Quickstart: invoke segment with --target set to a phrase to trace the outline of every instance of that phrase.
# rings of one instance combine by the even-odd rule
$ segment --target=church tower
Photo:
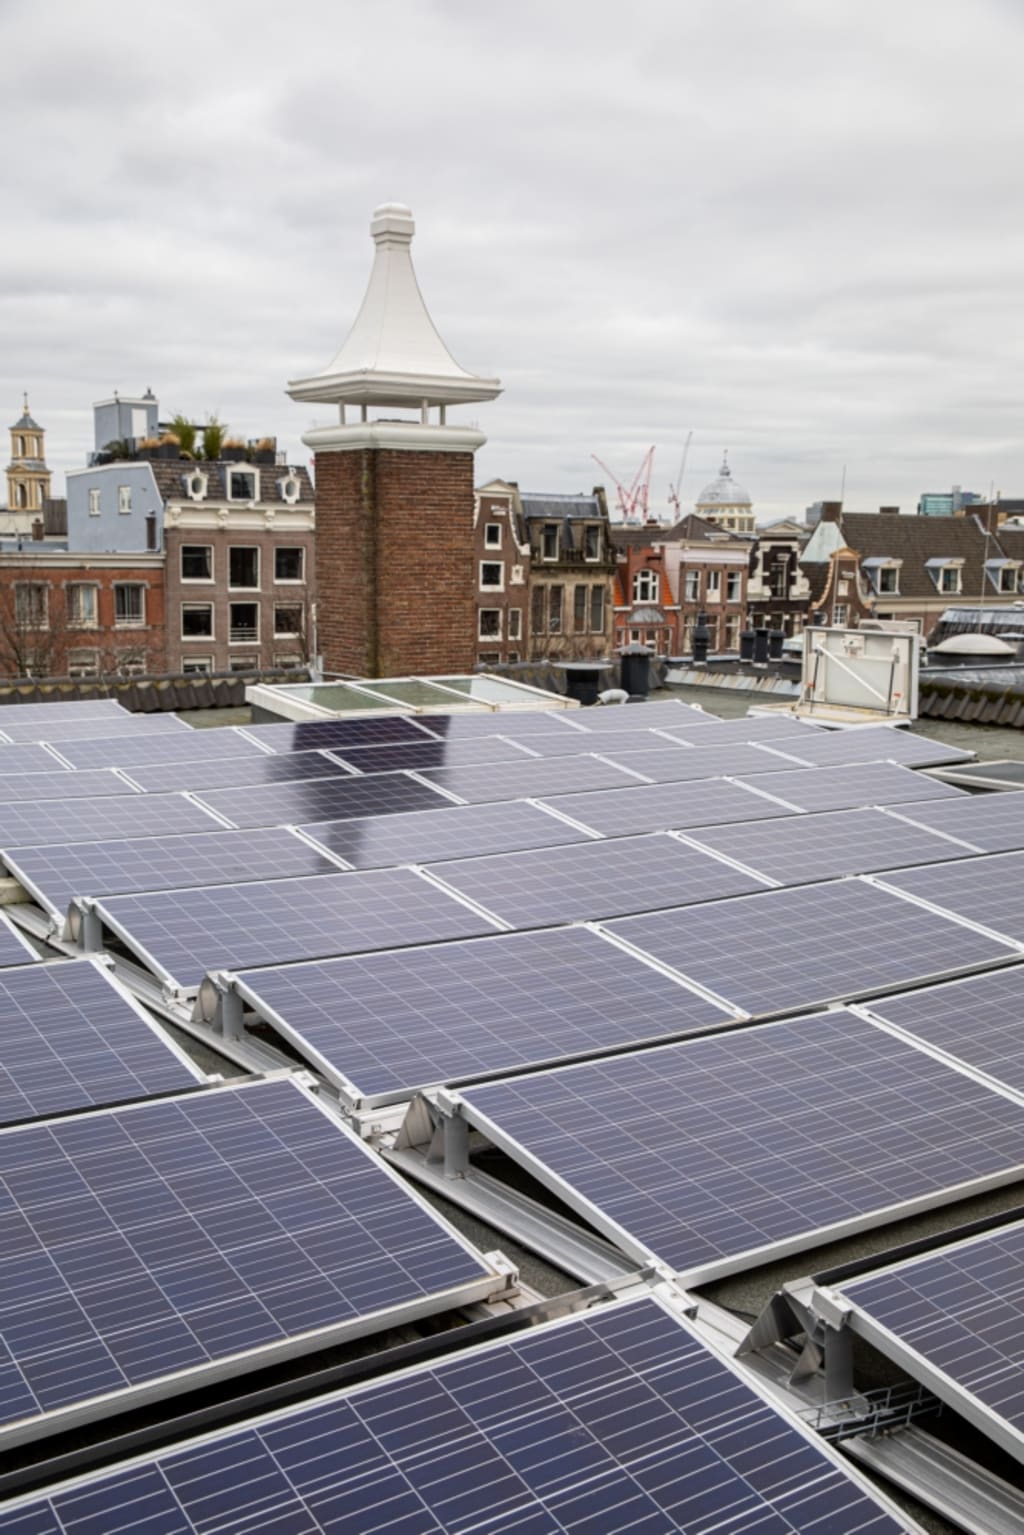
[[[490,400],[501,392],[500,381],[472,375],[456,363],[435,328],[418,287],[410,250],[415,225],[409,208],[393,202],[375,209],[370,227],[376,250],[368,288],[355,322],[334,361],[321,373],[290,382],[287,393],[297,401],[336,405],[338,423],[310,430],[302,439],[316,454],[316,566],[319,645],[325,669],[369,677],[471,671],[475,661],[474,452],[487,440],[476,427],[447,422],[448,407]]]
[[[30,528],[32,519],[42,518],[44,502],[50,498],[51,486],[51,475],[45,461],[45,432],[31,416],[26,394],[22,416],[10,429],[11,454],[7,472],[7,502],[9,511],[26,515],[25,532]]]

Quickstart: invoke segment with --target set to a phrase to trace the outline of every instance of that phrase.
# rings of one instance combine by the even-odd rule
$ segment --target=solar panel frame
[[[585,730],[599,734],[616,733],[622,730],[647,729],[669,730],[678,728],[719,727],[722,722],[719,716],[677,699],[659,700],[648,699],[644,702],[617,706],[585,708],[579,711],[578,724]]]
[[[590,1058],[730,1026],[743,1017],[712,1002],[669,973],[615,947],[596,928],[574,926],[536,932],[512,933],[298,964],[241,970],[229,977],[231,989],[337,1091],[353,1112],[404,1102],[427,1088],[483,1081],[571,1060]]]
[[[138,795],[141,791],[115,768],[84,769],[79,771],[64,768],[54,761],[52,771],[19,774],[14,782],[8,786],[8,796],[13,798],[30,796],[33,801],[60,800],[71,798],[91,798],[100,799],[112,796]],[[0,775],[3,771],[3,764],[0,758]]]
[[[5,720],[14,723],[18,721],[31,722],[53,718],[71,720],[80,718],[143,717],[135,715],[115,699],[105,698],[91,700],[31,701],[15,704],[6,703],[0,706],[0,733],[3,729]]]
[[[754,790],[742,780],[712,779],[635,786],[591,792],[543,796],[537,802],[554,814],[562,815],[599,835],[614,836],[683,829],[697,826],[774,817],[798,813],[789,806]]]
[[[14,1415],[8,1393],[0,1420],[0,1447],[28,1442],[135,1405],[168,1396],[483,1298],[502,1284],[490,1263],[384,1163],[295,1074],[284,1074],[0,1131],[0,1157],[16,1209],[31,1195],[33,1246],[47,1255],[65,1249],[47,1269],[48,1286],[40,1292],[38,1272],[21,1276],[32,1304],[68,1295],[87,1326],[63,1316],[64,1333],[46,1325],[46,1366],[53,1380],[58,1344],[73,1345],[79,1371],[96,1370],[93,1393],[59,1399],[60,1378],[50,1387],[50,1406],[39,1399],[45,1376],[12,1399],[43,1410]],[[53,1146],[65,1157],[76,1183],[58,1222],[43,1222],[47,1195],[61,1188],[55,1173],[40,1180],[32,1171]],[[164,1351],[172,1367],[160,1371],[133,1364],[133,1341]],[[89,1332],[103,1342],[104,1376],[88,1352]],[[4,1331],[16,1362],[40,1357],[14,1345],[9,1321]],[[306,1308],[306,1326],[286,1320],[297,1305]],[[70,1227],[70,1204],[81,1202],[82,1221]],[[256,1323],[247,1342],[238,1334],[250,1315]],[[10,1274],[0,1295],[17,1300]],[[438,1262],[442,1246],[452,1272],[444,1276]],[[309,1273],[325,1280],[310,1293]],[[91,1288],[95,1298],[87,1308],[80,1298]],[[272,1261],[278,1283],[266,1287]],[[330,1278],[342,1274],[349,1295]],[[431,1239],[420,1252],[408,1244]],[[94,1168],[85,1158],[97,1146]],[[385,1298],[398,1281],[397,1299]]]
[[[4,737],[14,744],[44,741],[59,749],[61,744],[93,739],[127,739],[132,737],[155,736],[171,737],[195,732],[172,714],[148,714],[96,719],[90,717],[61,723],[53,718],[37,723],[27,722],[1,726]]]
[[[529,746],[535,754],[545,758],[571,756],[587,753],[597,754],[607,759],[616,759],[626,753],[665,748],[689,749],[705,738],[700,731],[694,731],[686,739],[655,728],[622,729],[616,732],[591,732],[581,728],[574,731],[562,730],[535,737],[525,737],[523,743]]]
[[[585,791],[632,785],[643,781],[642,777],[591,752],[551,758],[526,758],[501,765],[425,770],[414,775],[466,803],[499,802],[503,800],[533,798],[546,800],[559,793],[572,792],[581,782]]]
[[[426,739],[470,740],[493,734],[530,741],[534,738],[560,740],[564,734],[571,738],[583,729],[579,722],[582,710],[555,707],[530,711],[490,711],[486,714],[418,715],[411,721]]]
[[[976,754],[953,747],[922,734],[911,733],[903,728],[885,725],[874,725],[819,734],[815,739],[800,742],[800,750],[795,746],[791,749],[812,765],[819,766],[883,760],[920,768],[971,761]]]
[[[187,793],[154,795],[134,794],[81,799],[41,801],[27,808],[9,803],[0,806],[0,848],[77,841],[115,839],[172,832],[176,820],[182,831],[224,830],[224,820]]]
[[[6,913],[0,912],[0,969],[20,966],[29,963],[40,963],[40,955]]]
[[[1024,1103],[843,1008],[835,1009],[564,1066],[444,1094],[444,1111],[461,1117],[635,1262],[666,1264],[685,1288],[702,1284],[1019,1180]],[[865,1195],[855,1203],[856,1178],[861,1177]],[[408,1152],[392,1158],[413,1171]],[[659,1234],[666,1219],[676,1235]],[[975,1161],[963,1160],[968,1141]]]
[[[49,747],[42,743],[8,744],[0,743],[0,774],[23,776],[21,775],[57,772],[68,773],[69,767]]]
[[[258,759],[263,753],[257,743],[249,741],[238,729],[218,729],[211,730],[195,730],[186,735],[148,732],[57,742],[53,749],[75,769],[103,766],[117,767],[124,770],[149,764],[184,763],[210,760],[215,757],[236,760]]]
[[[767,748],[787,752],[796,751],[800,743],[829,733],[817,725],[783,715],[763,716],[748,715],[743,717],[720,720],[714,740],[722,745],[733,743],[759,743]],[[664,731],[693,744],[700,744],[703,738],[690,726],[666,725]]]
[[[332,753],[353,772],[365,775],[396,770],[422,770],[450,766],[466,766],[534,759],[536,754],[513,740],[494,735],[463,741],[428,741],[372,746],[348,749],[334,748]]]
[[[105,1521],[105,1529],[140,1527],[180,1535],[214,1528],[277,1530],[282,1535],[332,1528],[391,1535],[475,1529],[484,1521],[511,1534],[573,1529],[674,1532],[708,1531],[721,1508],[736,1531],[811,1531],[825,1520],[832,1535],[924,1535],[887,1497],[752,1377],[702,1341],[667,1291],[621,1295],[583,1313],[575,1312],[360,1385],[276,1410],[11,1501],[9,1535],[56,1535]]]
[[[579,829],[534,802],[524,800],[482,805],[443,805],[435,809],[306,824],[298,828],[303,835],[352,868],[368,869],[447,861],[454,854],[485,854],[591,840],[595,834]],[[366,851],[364,845],[367,839],[379,852]]]
[[[291,723],[280,722],[239,726],[239,735],[265,750],[290,752],[307,749],[336,749],[343,745],[350,746],[421,740],[424,735],[411,716],[396,714],[348,719],[330,719]]]
[[[345,778],[350,772],[341,761],[326,751],[313,750],[298,753],[278,754],[265,753],[236,757],[197,759],[180,763],[133,765],[117,770],[144,792],[165,792],[174,788],[198,793],[213,789],[269,785],[277,783],[327,777]]]
[[[763,773],[738,775],[737,779],[755,792],[765,793],[803,813],[914,801],[956,797],[964,792],[936,779],[928,778],[901,764],[882,761],[819,767],[812,765],[779,770],[774,768]]]
[[[994,853],[1024,849],[1024,816],[1019,808],[1015,811],[1005,795],[995,794],[968,794],[957,800],[901,805],[897,814],[903,819],[963,842],[979,852]]]
[[[772,772],[788,767],[805,771],[813,771],[794,759],[788,759],[757,744],[740,742],[717,746],[700,747],[683,744],[619,752],[609,746],[600,753],[603,758],[640,773],[653,782],[687,781],[718,777],[744,777]]]
[[[14,968],[0,972],[0,1030],[3,1036],[3,1064],[0,1070],[0,1126],[206,1086],[210,1079],[138,1003],[101,960],[87,958]]]
[[[1024,893],[1019,882],[1024,874],[1024,850],[951,859],[919,868],[894,871],[872,877],[876,883],[926,904],[929,908],[951,915],[983,932],[991,934],[1024,951]]]
[[[234,789],[195,792],[194,801],[238,827],[270,827],[285,824],[294,825],[359,816],[392,814],[404,810],[438,808],[456,802],[441,787],[413,774],[399,771],[369,775],[354,775],[339,767],[337,776],[290,781],[278,784],[249,786],[241,798]]]

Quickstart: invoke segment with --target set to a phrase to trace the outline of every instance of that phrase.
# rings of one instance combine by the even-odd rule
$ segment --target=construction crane
[[[629,525],[643,525],[648,517],[650,485],[655,447],[650,446],[628,488],[596,454],[590,455],[615,486],[618,508],[625,523]]]
[[[687,435],[679,471],[675,484],[670,484],[668,499],[675,512],[677,519],[682,517],[681,499],[681,489],[693,433],[691,430]]]

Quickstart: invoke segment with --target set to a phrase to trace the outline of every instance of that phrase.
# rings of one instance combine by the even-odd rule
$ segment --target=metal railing
[[[847,1399],[828,1402],[801,1411],[800,1416],[827,1441],[836,1442],[852,1437],[873,1436],[907,1426],[926,1418],[935,1418],[943,1413],[943,1402],[916,1382],[906,1382],[856,1393]]]

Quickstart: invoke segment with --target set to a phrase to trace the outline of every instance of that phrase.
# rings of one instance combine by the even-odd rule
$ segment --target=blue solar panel
[[[355,771],[365,775],[401,769],[420,770],[451,766],[464,766],[524,760],[528,754],[513,741],[502,739],[495,735],[464,741],[422,741],[414,743],[401,743],[385,746],[370,746],[353,749],[335,749],[335,754]]]
[[[928,1384],[958,1412],[977,1423],[1020,1460],[1024,1457],[1024,1331],[1020,1323],[1021,1295],[1024,1290],[1024,1222],[1018,1222],[843,1284],[839,1292],[871,1324],[867,1331],[885,1352],[893,1353],[912,1374],[920,1374],[922,1362],[928,1369]]]
[[[51,763],[53,771],[20,775],[7,786],[7,798],[25,802],[132,795],[139,792],[113,769],[73,771],[59,768],[56,763]],[[4,766],[0,760],[0,776]]]
[[[970,1187],[1021,1176],[1024,1153],[1024,1107],[844,1009],[465,1089],[469,1120],[514,1157],[526,1153],[534,1174],[639,1262],[653,1253],[693,1283],[824,1242],[861,1226],[899,1218],[915,1205],[962,1198]]]
[[[1024,938],[1024,851],[955,860],[887,875],[884,882],[892,888],[905,891],[971,921],[979,923],[1020,943]]]
[[[0,1173],[5,1191],[5,1236],[0,1255],[0,1327],[8,1352],[0,1394],[0,1421],[14,1437],[27,1438],[63,1427],[73,1406],[90,1416],[109,1412],[133,1387],[200,1383],[210,1368],[255,1369],[277,1353],[316,1349],[354,1324],[359,1332],[381,1327],[399,1305],[421,1315],[450,1306],[466,1285],[487,1289],[485,1266],[365,1148],[293,1080],[270,1080],[9,1130],[0,1136]]]
[[[118,734],[108,737],[58,742],[55,748],[74,768],[94,768],[104,766],[130,767],[148,765],[184,764],[216,758],[251,759],[262,755],[258,746],[233,729],[215,729],[175,732]]]
[[[438,810],[420,811],[309,824],[301,828],[304,833],[355,867],[363,869],[413,863],[426,864],[460,855],[482,854],[584,841],[588,834],[524,801],[510,801],[498,805],[452,806]]]
[[[810,739],[801,738],[799,749],[795,744],[786,748],[813,765],[843,764],[884,760],[900,762],[908,766],[923,767],[969,761],[974,755],[925,736],[887,726],[876,726],[822,733]]]
[[[1024,1092],[1024,971],[1017,965],[1006,969],[871,1001],[870,1012],[926,1044],[934,1047],[1020,1092]]]
[[[730,1364],[708,1350],[678,1315],[651,1297],[597,1308],[396,1376],[176,1446],[153,1457],[18,1502],[0,1522],[8,1535],[81,1535],[130,1529],[169,1535],[248,1530],[270,1535],[427,1535],[479,1530],[511,1535],[836,1535],[901,1535],[909,1525],[805,1428],[762,1397]]]
[[[589,708],[573,715],[574,723],[590,731],[602,734],[613,734],[622,730],[649,729],[674,730],[678,728],[719,727],[722,723],[716,715],[707,713],[676,700],[650,701],[635,705]]]
[[[57,757],[44,746],[36,744],[14,745],[0,745],[0,772],[5,778],[9,775],[48,774],[59,771],[66,774],[67,770]]]
[[[762,743],[785,752],[797,751],[799,744],[826,734],[816,727],[782,716],[748,716],[721,721],[714,737],[715,744]],[[695,745],[711,745],[711,740],[698,735],[690,726],[665,726],[673,736],[678,736]]]
[[[18,966],[38,960],[39,956],[6,915],[0,913],[0,967]]]
[[[384,716],[377,718],[365,718],[315,721],[303,723],[275,723],[244,726],[244,736],[275,752],[292,752],[309,749],[327,749],[423,740],[424,734],[411,719],[401,716]]]
[[[514,927],[529,927],[620,915],[708,901],[764,888],[763,882],[710,855],[706,855],[663,833],[641,837],[606,839],[541,850],[519,851],[436,864],[432,875]]]
[[[72,720],[62,720],[52,715],[44,721],[33,721],[26,717],[14,723],[4,722],[0,727],[7,738],[14,742],[46,741],[60,749],[63,743],[71,744],[88,740],[116,740],[160,736],[167,738],[194,734],[173,715],[124,715],[120,716],[79,718]]]
[[[424,772],[424,779],[470,803],[482,803],[617,787],[641,782],[639,776],[594,755],[538,759],[523,757],[519,760],[499,765],[440,769]]]
[[[270,784],[322,777],[345,777],[347,771],[336,759],[317,750],[274,755],[263,753],[223,758],[133,766],[122,769],[141,788],[150,792],[175,789],[196,790]]]
[[[785,807],[736,783],[728,783],[720,778],[694,782],[670,783],[595,792],[545,796],[545,803],[558,812],[606,836],[617,836],[779,816],[787,813]]]
[[[238,884],[105,898],[98,903],[101,916],[142,959],[163,978],[183,988],[196,987],[208,970],[279,963],[459,938],[494,931],[496,926],[409,869],[392,869]]]
[[[135,793],[98,798],[0,803],[0,848],[62,843],[87,839],[117,839],[173,832],[199,832],[223,829],[221,822],[197,804],[180,794],[146,795]]]
[[[451,741],[467,741],[496,734],[522,741],[539,751],[541,742],[549,739],[556,741],[567,735],[572,739],[583,718],[582,711],[556,707],[533,711],[511,710],[472,714],[450,715],[431,714],[417,717],[415,721],[418,731],[426,735]]]
[[[64,720],[95,719],[102,729],[104,722],[112,719],[139,718],[147,717],[134,715],[114,699],[77,700],[72,698],[60,701],[30,701],[13,705],[9,702],[0,707],[0,731],[5,731],[7,724],[30,724],[42,720]]]
[[[4,849],[3,858],[11,872],[49,911],[63,918],[73,897],[94,897],[145,891],[176,890],[228,884],[251,879],[271,879],[338,872],[337,864],[316,851],[286,828],[207,832],[200,835],[137,838]]]
[[[543,757],[578,755],[582,752],[595,753],[618,760],[625,753],[667,748],[684,749],[698,745],[709,750],[707,732],[695,731],[685,739],[655,729],[639,729],[600,733],[562,728],[557,733],[553,731],[542,736],[521,738],[532,751]]]
[[[0,1124],[187,1089],[203,1079],[152,1026],[103,969],[87,961],[12,968],[0,973],[0,1038],[3,1044],[0,1071]]]
[[[608,930],[751,1015],[760,1016],[865,995],[1010,959],[1012,947],[855,878],[740,897],[704,908],[685,907],[607,923]]]
[[[653,748],[620,750],[614,742],[602,747],[602,756],[657,782],[667,782],[766,773],[797,764],[754,743],[733,743],[722,746],[663,745]]]
[[[258,827],[341,819],[357,816],[394,814],[399,812],[442,807],[453,802],[438,790],[402,772],[384,773],[355,778],[339,765],[336,777],[309,779],[285,783],[247,787],[243,794],[235,789],[202,791],[201,802],[238,826]]]
[[[1024,807],[1010,795],[1002,793],[970,794],[951,801],[902,805],[898,813],[904,819],[965,842],[980,851],[991,853],[1024,849]]]
[[[587,928],[573,927],[544,932],[517,934],[241,973],[240,980],[251,1003],[317,1069],[355,1101],[407,1096],[418,1087],[479,1077],[704,1030],[728,1022],[732,1017],[650,966],[632,958]]]
[[[745,775],[740,781],[762,793],[770,795],[803,812],[817,812],[929,799],[954,798],[962,795],[962,791],[897,764],[865,762],[839,766],[779,771],[771,770]]]

